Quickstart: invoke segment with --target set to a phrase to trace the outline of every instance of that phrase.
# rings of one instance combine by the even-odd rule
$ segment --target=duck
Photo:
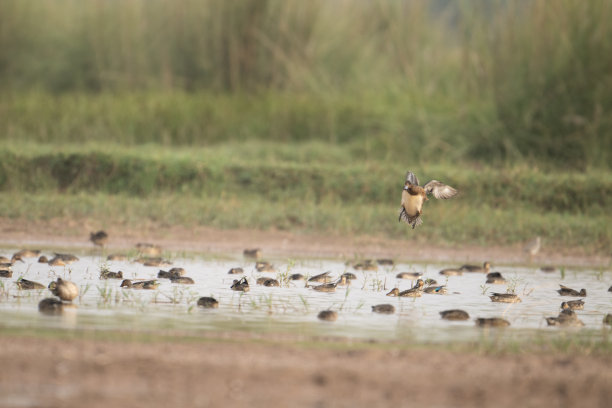
[[[17,286],[20,290],[29,290],[46,289],[46,286],[40,283],[33,281],[27,280],[23,278],[20,278],[15,282]]]
[[[435,279],[429,278],[427,278],[424,280],[424,284],[427,286],[437,285],[437,281]]]
[[[291,274],[289,277],[290,280],[296,281],[303,280],[305,279],[304,275],[299,273],[294,273],[296,274]]]
[[[505,327],[510,326],[510,322],[502,318],[494,317],[492,318],[477,318],[475,321],[477,326],[482,327]]]
[[[612,325],[612,314],[606,314],[603,319],[603,323],[605,324]]]
[[[100,271],[100,279],[123,279],[123,273],[122,271],[114,272],[104,269]]]
[[[349,281],[348,283],[350,283],[351,280],[356,280],[357,278],[358,277],[354,274],[350,272],[346,272],[342,274],[341,277],[345,277],[346,280]]]
[[[493,293],[491,294],[493,295],[489,296],[492,302],[511,303],[517,303],[521,302],[521,300],[518,295],[510,293]]]
[[[100,230],[96,232],[92,232],[91,231],[89,240],[96,246],[104,247],[108,240],[108,235],[105,231],[101,230]]]
[[[40,263],[49,263],[49,259],[46,256],[42,255],[38,258],[37,262]]]
[[[610,286],[610,289],[609,287],[608,292],[612,292],[612,286]]]
[[[400,292],[397,287],[391,290],[387,295],[388,296],[411,297],[421,297],[423,290],[424,282],[422,279],[418,279],[415,286],[407,290]]]
[[[351,275],[355,276],[354,275],[349,273],[344,273],[339,277],[337,282],[336,283],[337,286],[346,286],[350,285],[352,279]]]
[[[261,277],[256,280],[256,284],[268,287],[276,287],[280,286],[280,284],[278,280],[271,278],[265,277]]]
[[[243,274],[244,272],[243,268],[239,267],[233,267],[235,268],[231,268],[228,272],[228,274]]]
[[[440,276],[441,275],[446,276],[459,276],[463,275],[463,271],[457,268],[449,268],[439,271]]]
[[[395,312],[395,308],[393,305],[389,304],[380,304],[372,306],[372,312],[383,314],[392,314]]]
[[[235,291],[249,292],[250,288],[248,282],[245,276],[239,280],[234,280],[233,283],[230,288]]]
[[[272,273],[276,272],[276,271],[273,265],[268,262],[264,261],[257,261],[255,267],[258,272],[271,273]]]
[[[139,254],[149,256],[157,256],[161,254],[162,250],[160,246],[154,244],[148,243],[138,242],[135,246]]]
[[[356,270],[373,271],[377,271],[378,269],[378,265],[374,261],[370,259],[367,259],[362,262],[354,264],[353,267]]]
[[[183,276],[186,274],[186,270],[184,268],[180,267],[174,267],[167,271],[173,275],[179,276]]]
[[[199,306],[205,308],[217,308],[219,307],[219,303],[215,298],[211,297],[200,297],[197,302],[197,306]]]
[[[53,295],[58,296],[61,300],[66,301],[71,301],[78,296],[79,292],[77,285],[70,281],[64,280],[60,278],[57,278],[57,281],[50,283],[48,287]]]
[[[142,261],[143,266],[154,267],[158,267],[169,266],[173,263],[168,260],[157,257],[153,258],[149,258]]]
[[[5,278],[11,278],[13,275],[13,271],[9,268],[11,267],[3,267],[5,268],[0,268],[0,277]]]
[[[442,319],[454,321],[459,321],[468,320],[470,315],[466,312],[462,310],[458,309],[449,309],[451,310],[446,310],[439,312],[441,316]]]
[[[371,259],[367,259],[362,262],[364,263],[358,263],[354,265],[354,269],[358,270],[371,271],[377,271],[378,269],[378,263],[374,261]]]
[[[66,266],[66,264],[61,258],[55,257],[48,261],[48,265],[51,266]]]
[[[330,293],[335,292],[337,285],[338,287],[338,282],[334,282],[332,283],[326,283],[314,286],[310,286],[312,289],[316,291]]]
[[[556,271],[557,269],[556,267],[552,266],[541,266],[540,269],[540,271],[547,273],[551,273]]]
[[[386,266],[392,266],[395,264],[393,259],[384,258],[380,258],[375,261],[379,264],[377,265]]]
[[[563,296],[587,297],[586,291],[585,289],[581,289],[580,291],[570,288],[560,284],[560,289],[556,291],[562,296]]]
[[[13,257],[17,256],[23,258],[34,258],[39,256],[41,252],[40,250],[23,249],[13,254]]]
[[[110,254],[107,256],[107,260],[110,261],[127,261],[127,256],[122,254]]]
[[[571,327],[584,326],[584,323],[579,319],[574,311],[567,309],[563,309],[557,317],[547,317],[546,319],[547,325],[552,326],[558,326]]]
[[[560,306],[562,310],[583,310],[584,308],[584,303],[585,303],[583,299],[578,299],[580,300],[574,300],[570,301],[562,302]]]
[[[79,261],[79,258],[72,254],[69,254],[55,253],[55,257],[60,259],[65,262],[64,263],[68,265],[69,264]]]
[[[491,264],[487,261],[485,261],[482,266],[475,265],[471,265],[467,264],[460,267],[459,269],[464,272],[485,273],[489,273]]]
[[[401,272],[396,275],[397,280],[398,279],[415,280],[416,280],[421,278],[423,274],[419,272]]]
[[[171,282],[171,283],[182,284],[195,284],[194,280],[190,277],[173,275],[169,278]]]
[[[24,261],[20,255],[14,254],[10,259],[4,256],[0,256],[0,266],[10,266],[14,265],[17,261],[24,263]]]
[[[423,289],[424,293],[431,294],[446,294],[447,292],[446,286],[442,285],[443,286],[430,286],[426,287]]]
[[[328,283],[332,281],[332,277],[328,275],[332,272],[328,271],[327,271],[326,272],[319,274],[309,278],[308,281],[309,282]]]
[[[491,272],[486,275],[486,283],[489,284],[504,284],[506,283],[506,279],[504,278],[500,272]]]
[[[124,279],[119,287],[131,289],[136,289],[153,290],[159,288],[159,283],[155,280],[147,280],[133,281],[129,279]]]
[[[249,258],[260,259],[262,256],[262,250],[258,248],[255,248],[251,249],[244,249],[243,254],[243,255],[245,258]]]
[[[423,186],[419,186],[419,180],[413,172],[408,170],[402,193],[400,212],[398,220],[400,222],[403,220],[414,228],[422,223],[421,215],[424,202],[428,200],[427,195],[431,194],[438,199],[448,199],[457,195],[457,190],[436,180],[432,180],[428,182]]]
[[[171,270],[167,271],[163,270],[159,270],[157,276],[157,278],[162,279],[169,279],[178,277],[182,276],[180,274],[175,272]]]
[[[63,302],[56,298],[45,298],[40,301],[38,305],[39,312],[49,315],[57,315],[62,313],[64,304]]]
[[[318,313],[318,319],[325,321],[336,321],[338,317],[338,313],[336,311],[328,310],[324,310]]]

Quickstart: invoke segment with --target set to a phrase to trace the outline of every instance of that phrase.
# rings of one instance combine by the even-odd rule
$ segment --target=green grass
[[[160,149],[156,146],[136,147],[80,145],[56,151],[54,146],[29,144],[22,154],[15,146],[0,146],[3,158],[0,164],[0,213],[4,217],[37,221],[50,218],[95,219],[108,227],[114,224],[132,226],[148,221],[158,225],[197,225],[228,228],[278,229],[299,232],[321,232],[337,234],[368,234],[430,243],[495,245],[522,242],[536,235],[542,236],[548,246],[577,247],[592,253],[608,253],[612,248],[611,214],[606,210],[612,206],[612,178],[609,171],[595,170],[584,173],[568,171],[547,172],[523,165],[501,168],[445,164],[429,165],[367,160],[355,161],[347,150],[331,145],[316,143],[278,145],[252,142],[239,145],[232,144],[196,149]],[[458,188],[462,194],[450,201],[429,200],[423,216],[425,224],[416,231],[397,221],[401,187],[407,169],[415,171],[422,182],[434,177]]]

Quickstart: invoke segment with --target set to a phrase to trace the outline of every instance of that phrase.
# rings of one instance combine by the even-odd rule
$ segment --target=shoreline
[[[265,257],[275,258],[295,256],[346,259],[369,258],[391,258],[397,260],[445,264],[489,261],[494,264],[528,265],[536,267],[544,265],[601,268],[609,268],[612,263],[612,257],[601,254],[592,254],[576,248],[547,248],[544,243],[542,250],[531,262],[522,250],[522,245],[506,246],[436,245],[410,240],[393,239],[377,236],[348,236],[314,233],[298,233],[274,230],[228,230],[198,226],[189,228],[182,226],[165,226],[149,223],[138,228],[119,225],[114,225],[106,229],[110,237],[105,253],[133,250],[136,242],[149,242],[159,245],[165,250],[176,252],[186,252],[241,256],[244,248],[261,248]],[[0,218],[0,247],[72,248],[82,250],[93,250],[94,246],[89,241],[89,232],[97,229],[94,222],[55,219],[43,222],[37,222]]]

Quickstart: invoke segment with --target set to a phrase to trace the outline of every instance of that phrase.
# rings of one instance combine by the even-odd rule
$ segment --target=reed
[[[80,143],[87,140],[135,145],[153,143],[165,146],[206,146],[223,141],[259,140],[278,143],[317,140],[350,148],[372,156],[432,161],[443,157],[451,161],[508,162],[521,161],[582,170],[609,166],[612,153],[612,73],[612,7],[607,0],[579,1],[575,0],[515,2],[497,1],[424,2],[381,0],[377,2],[248,0],[233,3],[220,0],[134,0],[127,2],[61,0],[50,2],[7,0],[0,3],[0,132],[7,140],[52,143]]]

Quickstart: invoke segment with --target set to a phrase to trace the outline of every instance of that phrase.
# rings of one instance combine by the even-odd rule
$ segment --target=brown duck
[[[70,281],[64,280],[60,278],[57,278],[57,281],[50,283],[48,287],[54,296],[58,296],[62,300],[67,301],[71,301],[78,296],[79,292],[77,285]]]
[[[138,289],[153,290],[159,288],[159,284],[156,280],[134,281],[128,279],[124,279],[121,284],[120,287],[131,289]]]
[[[387,295],[387,296],[410,297],[421,297],[423,292],[424,282],[422,279],[418,279],[415,286],[409,289],[400,292],[397,287],[391,290]]]
[[[219,302],[215,299],[212,297],[202,297],[198,299],[197,304],[199,306],[205,308],[218,308],[219,306]]]
[[[492,317],[494,318],[477,318],[475,322],[477,326],[482,327],[505,327],[510,326],[510,323],[506,320],[502,318]]]
[[[389,304],[380,304],[372,306],[372,311],[376,313],[385,314],[392,314],[395,312],[395,308],[393,305]]]
[[[585,297],[587,296],[586,291],[585,289],[581,289],[580,291],[567,287],[563,285],[560,285],[560,289],[556,291],[562,296],[568,296]]]
[[[438,199],[448,199],[453,197],[457,194],[457,190],[436,180],[431,180],[423,186],[419,186],[419,181],[415,174],[409,171],[406,176],[406,178],[402,193],[400,212],[398,222],[403,220],[414,228],[422,223],[421,217],[423,204],[428,200],[427,195],[431,194]]]
[[[33,281],[28,280],[21,278],[19,280],[15,282],[17,286],[20,290],[31,290],[44,289],[46,288],[43,284]]]
[[[447,310],[439,312],[441,316],[442,319],[454,321],[459,321],[468,320],[470,315],[466,312],[462,310],[458,309],[450,309],[452,310]]]
[[[521,302],[521,300],[519,296],[515,294],[509,293],[493,293],[491,294],[490,298],[492,302],[511,303],[517,303]]]
[[[108,235],[105,231],[101,230],[98,230],[100,231],[90,233],[90,241],[96,246],[104,247],[108,240]]]

